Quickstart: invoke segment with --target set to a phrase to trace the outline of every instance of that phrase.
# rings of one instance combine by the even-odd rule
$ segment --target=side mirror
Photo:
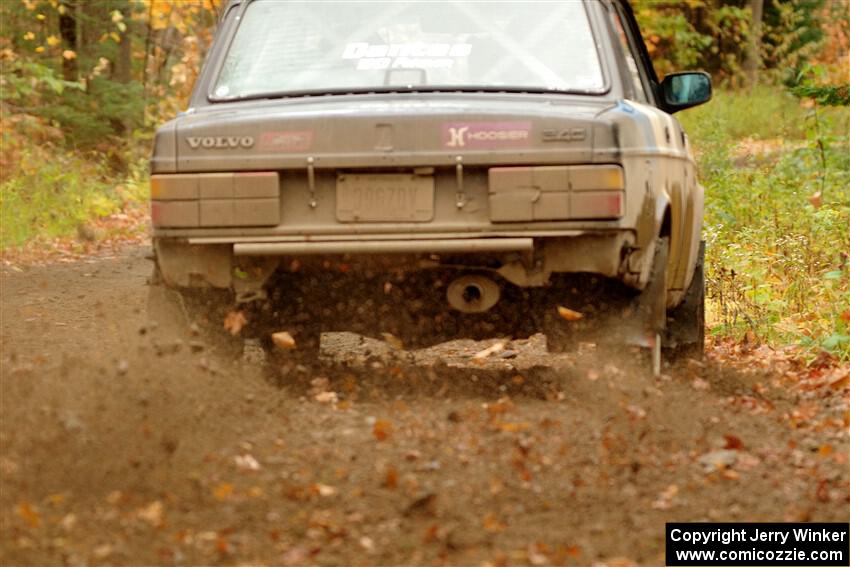
[[[708,102],[711,98],[712,94],[711,78],[706,72],[681,72],[666,75],[659,87],[666,112],[672,113]]]

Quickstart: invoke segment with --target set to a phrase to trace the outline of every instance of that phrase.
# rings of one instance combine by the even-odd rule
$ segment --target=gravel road
[[[629,373],[628,365],[585,354],[550,356],[540,335],[524,341],[458,341],[415,352],[400,351],[385,342],[344,333],[324,335],[324,364],[274,380],[258,348],[248,348],[240,361],[227,360],[209,348],[165,348],[145,322],[146,282],[152,266],[142,246],[117,255],[34,267],[2,268],[2,397],[0,401],[0,562],[4,565],[474,565],[662,565],[665,521],[845,521],[850,518],[848,381],[841,372],[814,374],[765,349],[746,354],[715,346],[704,362],[684,361],[654,380]],[[488,357],[477,359],[473,355],[500,342]]]

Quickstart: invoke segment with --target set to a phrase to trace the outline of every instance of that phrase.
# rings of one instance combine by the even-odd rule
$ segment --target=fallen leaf
[[[59,524],[62,529],[66,531],[71,531],[75,526],[77,522],[77,517],[73,514],[68,514],[63,517]]]
[[[311,486],[312,491],[322,497],[329,497],[333,496],[337,494],[337,489],[332,486],[318,483]]]
[[[271,337],[274,345],[278,348],[284,350],[291,350],[296,348],[296,341],[289,332],[283,331],[272,333]]]
[[[736,450],[741,450],[744,446],[742,441],[737,437],[733,435],[724,435],[725,444],[723,449]]]
[[[228,540],[225,535],[220,535],[216,540],[215,546],[218,553],[222,555],[227,555],[231,553],[232,549]]]
[[[382,332],[381,334],[385,342],[395,349],[399,350],[403,350],[404,348],[403,342],[397,337],[390,333]]]
[[[547,564],[549,561],[545,554],[544,554],[547,550],[546,546],[539,542],[534,545],[529,545],[527,552],[527,560],[531,565],[538,566]]]
[[[108,544],[101,544],[103,545],[96,546],[93,550],[93,556],[98,559],[104,559],[110,556],[113,552],[113,547]]]
[[[519,432],[528,430],[531,428],[531,424],[524,422],[502,422],[497,426],[500,431],[507,432]]]
[[[384,488],[394,489],[398,486],[398,472],[396,468],[391,466],[386,471],[385,478],[383,484]]]
[[[261,467],[258,461],[252,456],[248,454],[243,455],[239,455],[234,458],[237,468],[244,471],[258,471]]]
[[[825,478],[819,481],[816,491],[816,496],[817,500],[823,503],[829,502],[830,500],[829,482]]]
[[[224,320],[224,327],[230,334],[234,336],[239,334],[244,326],[247,324],[247,319],[244,311],[238,310],[232,310],[227,313]]]
[[[819,209],[822,205],[822,195],[821,191],[818,191],[808,197],[808,200],[815,209]]]
[[[213,496],[216,500],[221,501],[227,500],[233,493],[234,488],[232,484],[226,483],[222,483],[217,485],[213,491]]]
[[[310,393],[314,395],[323,392],[328,391],[330,384],[329,378],[323,377],[317,377],[310,381],[311,386]]]
[[[834,380],[830,382],[829,387],[832,389],[841,389],[845,387],[850,385],[850,370],[844,376]]]
[[[485,359],[493,354],[497,353],[503,350],[505,346],[505,342],[498,342],[474,354],[472,358],[475,360],[481,360]]]
[[[581,313],[563,306],[558,306],[557,309],[559,316],[568,321],[577,321],[583,319],[584,315]]]
[[[106,498],[107,502],[112,505],[117,505],[124,500],[124,494],[120,491],[115,490],[109,493]]]
[[[577,557],[581,555],[581,549],[579,546],[573,545],[566,548],[565,553],[568,557]]]
[[[424,543],[432,543],[437,542],[444,538],[445,535],[443,530],[441,530],[439,524],[432,524],[426,529],[424,538],[423,539]]]
[[[157,500],[140,509],[136,514],[139,519],[143,520],[154,527],[158,527],[162,525],[163,521],[164,507],[161,501]]]
[[[660,493],[658,497],[652,505],[654,509],[666,510],[670,508],[672,504],[672,499],[679,493],[679,487],[675,484],[671,484]]]
[[[308,550],[302,547],[298,546],[290,549],[285,552],[282,557],[282,561],[283,565],[288,566],[303,564],[308,556]]]
[[[738,456],[735,465],[735,469],[742,471],[747,471],[751,470],[760,464],[761,460],[755,456],[745,452],[741,452]]]
[[[592,567],[638,567],[638,564],[627,558],[615,558],[597,562],[592,564]]]
[[[496,516],[492,514],[488,514],[483,521],[483,526],[486,531],[493,533],[499,533],[504,531],[507,529],[507,525],[503,522],[499,520]]]
[[[728,450],[717,450],[705,454],[699,458],[699,462],[705,472],[709,473],[731,467],[738,460],[738,454],[736,451]]]
[[[54,506],[58,506],[64,503],[66,499],[65,494],[61,493],[57,493],[51,495],[47,497],[47,502]]]
[[[639,406],[634,404],[631,404],[626,407],[626,410],[633,419],[644,419],[648,413],[644,409]]]
[[[315,395],[314,398],[317,402],[329,404],[338,402],[338,396],[335,392],[331,391],[327,391],[323,392],[320,392]]]
[[[391,435],[392,431],[392,424],[386,420],[380,419],[376,420],[373,426],[373,435],[377,441],[384,441]]]
[[[39,528],[41,520],[40,515],[35,508],[28,503],[24,502],[19,504],[16,509],[18,515],[26,524],[32,528]]]

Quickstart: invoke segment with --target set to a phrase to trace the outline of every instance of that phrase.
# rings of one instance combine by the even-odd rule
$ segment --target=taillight
[[[620,218],[624,214],[625,198],[625,182],[622,168],[617,165],[575,165],[566,166],[498,167],[489,169],[489,190],[490,214],[492,222],[508,222]]]
[[[166,174],[151,176],[151,212],[152,222],[155,227],[216,227],[239,226],[270,226],[280,224],[280,193],[278,172],[245,172],[241,173]]]

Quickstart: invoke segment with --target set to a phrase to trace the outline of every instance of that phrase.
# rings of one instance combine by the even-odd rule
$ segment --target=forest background
[[[676,70],[701,69],[711,73],[717,90],[711,104],[678,114],[693,141],[706,194],[707,267],[710,335],[716,340],[734,340],[750,346],[761,343],[796,351],[810,362],[827,357],[850,361],[850,12],[850,0],[636,0],[632,2],[659,76]],[[0,248],[7,266],[57,257],[67,258],[126,241],[147,238],[148,159],[154,127],[183,110],[226,0],[5,0],[0,3]]]

